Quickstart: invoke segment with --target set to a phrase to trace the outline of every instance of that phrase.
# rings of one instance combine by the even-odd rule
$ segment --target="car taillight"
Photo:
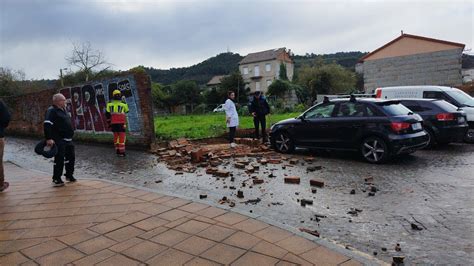
[[[440,113],[436,115],[437,120],[440,121],[451,121],[455,120],[454,114],[450,113]]]
[[[396,132],[403,131],[401,130],[407,129],[409,128],[411,124],[410,123],[402,122],[392,122],[391,125],[392,130]]]
[[[382,92],[380,88],[378,88],[375,90],[376,94],[376,98],[381,98],[381,96]]]

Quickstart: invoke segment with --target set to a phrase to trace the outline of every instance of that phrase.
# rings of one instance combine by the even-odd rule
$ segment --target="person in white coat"
[[[236,129],[239,123],[239,119],[238,115],[234,101],[235,97],[235,93],[233,91],[229,91],[228,94],[228,98],[225,103],[224,106],[225,111],[226,115],[226,124],[229,129],[229,137],[230,145],[233,149],[236,145],[234,142],[235,135],[236,131]]]

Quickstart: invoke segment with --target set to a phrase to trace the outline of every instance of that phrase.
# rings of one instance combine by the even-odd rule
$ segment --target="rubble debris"
[[[244,196],[243,191],[239,190],[237,192],[237,197],[240,198],[244,198]]]
[[[245,172],[248,173],[254,173],[255,169],[251,166],[250,165],[246,167],[245,168]]]
[[[317,193],[317,189],[316,188],[312,188],[311,190],[313,194]]]
[[[207,198],[207,194],[200,194],[199,197],[200,199],[204,199]]]
[[[300,201],[300,205],[303,207],[307,206],[306,205],[306,202],[304,201]],[[299,200],[298,199],[298,201],[299,201]]]
[[[316,159],[313,157],[306,157],[303,159],[307,162],[312,162]]]
[[[234,165],[236,168],[240,169],[244,169],[245,167],[245,165],[241,163],[236,162]]]
[[[307,172],[313,172],[319,170],[323,169],[322,168],[322,166],[311,166],[307,167]]]
[[[354,195],[356,193],[355,189],[352,189],[350,192],[351,195]]]
[[[397,243],[395,247],[395,251],[400,252],[401,251],[401,247],[399,243]]]
[[[213,175],[216,171],[217,173],[218,169],[213,167],[209,168],[206,169],[206,174],[208,174]]]
[[[368,178],[364,178],[364,181],[367,183],[372,183],[374,179],[372,178],[374,177],[366,177]]]
[[[405,257],[403,256],[393,256],[392,261],[393,259],[392,265],[397,266],[399,266],[404,265],[404,261]]]
[[[260,159],[258,162],[262,165],[266,165],[268,162],[268,160],[264,159]]]
[[[298,159],[294,158],[293,158],[289,160],[289,162],[291,165],[295,165],[300,161]]]
[[[284,204],[280,202],[271,202],[271,205],[278,206],[276,205],[280,205],[280,206]]]
[[[203,149],[196,149],[198,150],[191,151],[191,162],[194,163],[199,163],[203,161],[204,159],[204,154]]]
[[[423,228],[419,227],[417,224],[411,223],[411,229],[419,231],[423,230]]]
[[[230,172],[228,171],[222,170],[218,170],[214,172],[213,175],[220,177],[228,177],[230,176]]]
[[[382,247],[381,250],[385,252],[387,251],[387,248],[386,247]]]
[[[346,213],[349,214],[353,216],[358,216],[358,212],[359,213],[363,211],[360,209],[355,208],[351,208],[349,209],[351,210]]]
[[[282,161],[279,159],[275,159],[271,158],[273,159],[268,159],[268,163],[273,164],[281,164]]]
[[[161,183],[163,181],[161,180],[156,180],[153,182],[157,183]]]
[[[320,237],[320,233],[316,230],[312,230],[305,228],[299,228],[300,231],[303,232],[310,234],[317,237]]]
[[[374,186],[371,186],[370,189],[370,191],[375,193],[376,192],[379,190]]]
[[[179,171],[178,171],[174,174],[177,175],[183,175],[183,172]]]
[[[292,177],[286,177],[284,178],[284,182],[290,184],[300,184],[300,178],[295,176],[290,176]]]
[[[327,216],[326,215],[318,214],[317,213],[313,215],[317,218],[327,218]]]
[[[264,182],[264,180],[263,179],[255,178],[253,180],[253,184],[263,184]]]
[[[260,202],[262,200],[259,198],[255,198],[257,199],[252,199],[245,201],[244,201],[240,203],[247,204],[252,204],[254,205]]]
[[[307,199],[301,199],[301,202],[303,202],[307,205],[313,205],[313,200]]]
[[[375,193],[374,192],[370,192],[369,191],[368,196],[375,196]]]
[[[310,184],[311,186],[322,187],[320,188],[324,187],[324,181],[313,179],[310,180]]]
[[[273,178],[276,177],[273,173],[273,172],[268,175],[269,178]]]

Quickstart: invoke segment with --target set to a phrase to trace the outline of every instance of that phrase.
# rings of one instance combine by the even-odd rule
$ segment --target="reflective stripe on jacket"
[[[107,118],[110,119],[110,123],[113,124],[125,124],[126,122],[126,115],[124,114],[128,113],[129,109],[127,104],[121,101],[117,100],[113,100],[107,104],[106,108]]]

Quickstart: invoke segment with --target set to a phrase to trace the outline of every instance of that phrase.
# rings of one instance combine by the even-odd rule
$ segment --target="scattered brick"
[[[228,171],[223,170],[219,170],[213,173],[213,175],[220,177],[226,177],[230,176],[230,172]]]
[[[168,143],[168,147],[172,149],[176,148],[176,147],[178,144],[179,143],[175,140],[170,141]]]
[[[245,167],[245,165],[241,163],[235,163],[234,166],[239,169],[244,169]]]
[[[299,228],[300,231],[303,232],[310,234],[317,237],[320,237],[320,233],[316,230],[312,230],[305,228]]]
[[[207,194],[200,194],[199,197],[200,199],[204,199],[207,198]]]
[[[285,177],[284,180],[285,183],[294,184],[300,184],[300,178],[295,176],[290,176],[292,177]]]
[[[217,168],[211,167],[212,168],[207,168],[206,170],[206,174],[213,174],[217,172],[219,170]]]
[[[278,159],[270,159],[269,158],[268,163],[273,164],[280,164],[282,161]]]
[[[203,161],[204,160],[203,151],[202,149],[198,149],[198,150],[191,151],[191,162],[195,163],[199,163]]]
[[[187,145],[189,143],[187,139],[183,138],[181,138],[177,139],[178,146],[179,145]]]
[[[324,182],[319,180],[313,179],[310,180],[310,184],[311,186],[322,187],[320,188],[324,187]]]
[[[237,192],[237,197],[240,198],[244,198],[244,196],[243,191],[239,190]]]
[[[298,159],[294,158],[292,159],[290,159],[289,162],[291,165],[295,165],[300,161]]]
[[[262,165],[266,165],[268,162],[269,161],[265,159],[261,159],[260,161],[259,159],[259,163]]]
[[[309,172],[313,172],[319,170],[323,169],[322,168],[322,166],[309,166],[308,168],[307,166],[307,171]]]
[[[307,162],[312,162],[316,159],[313,157],[306,157],[303,159]]]
[[[253,180],[253,184],[263,184],[264,182],[264,180],[263,179],[255,178]]]

